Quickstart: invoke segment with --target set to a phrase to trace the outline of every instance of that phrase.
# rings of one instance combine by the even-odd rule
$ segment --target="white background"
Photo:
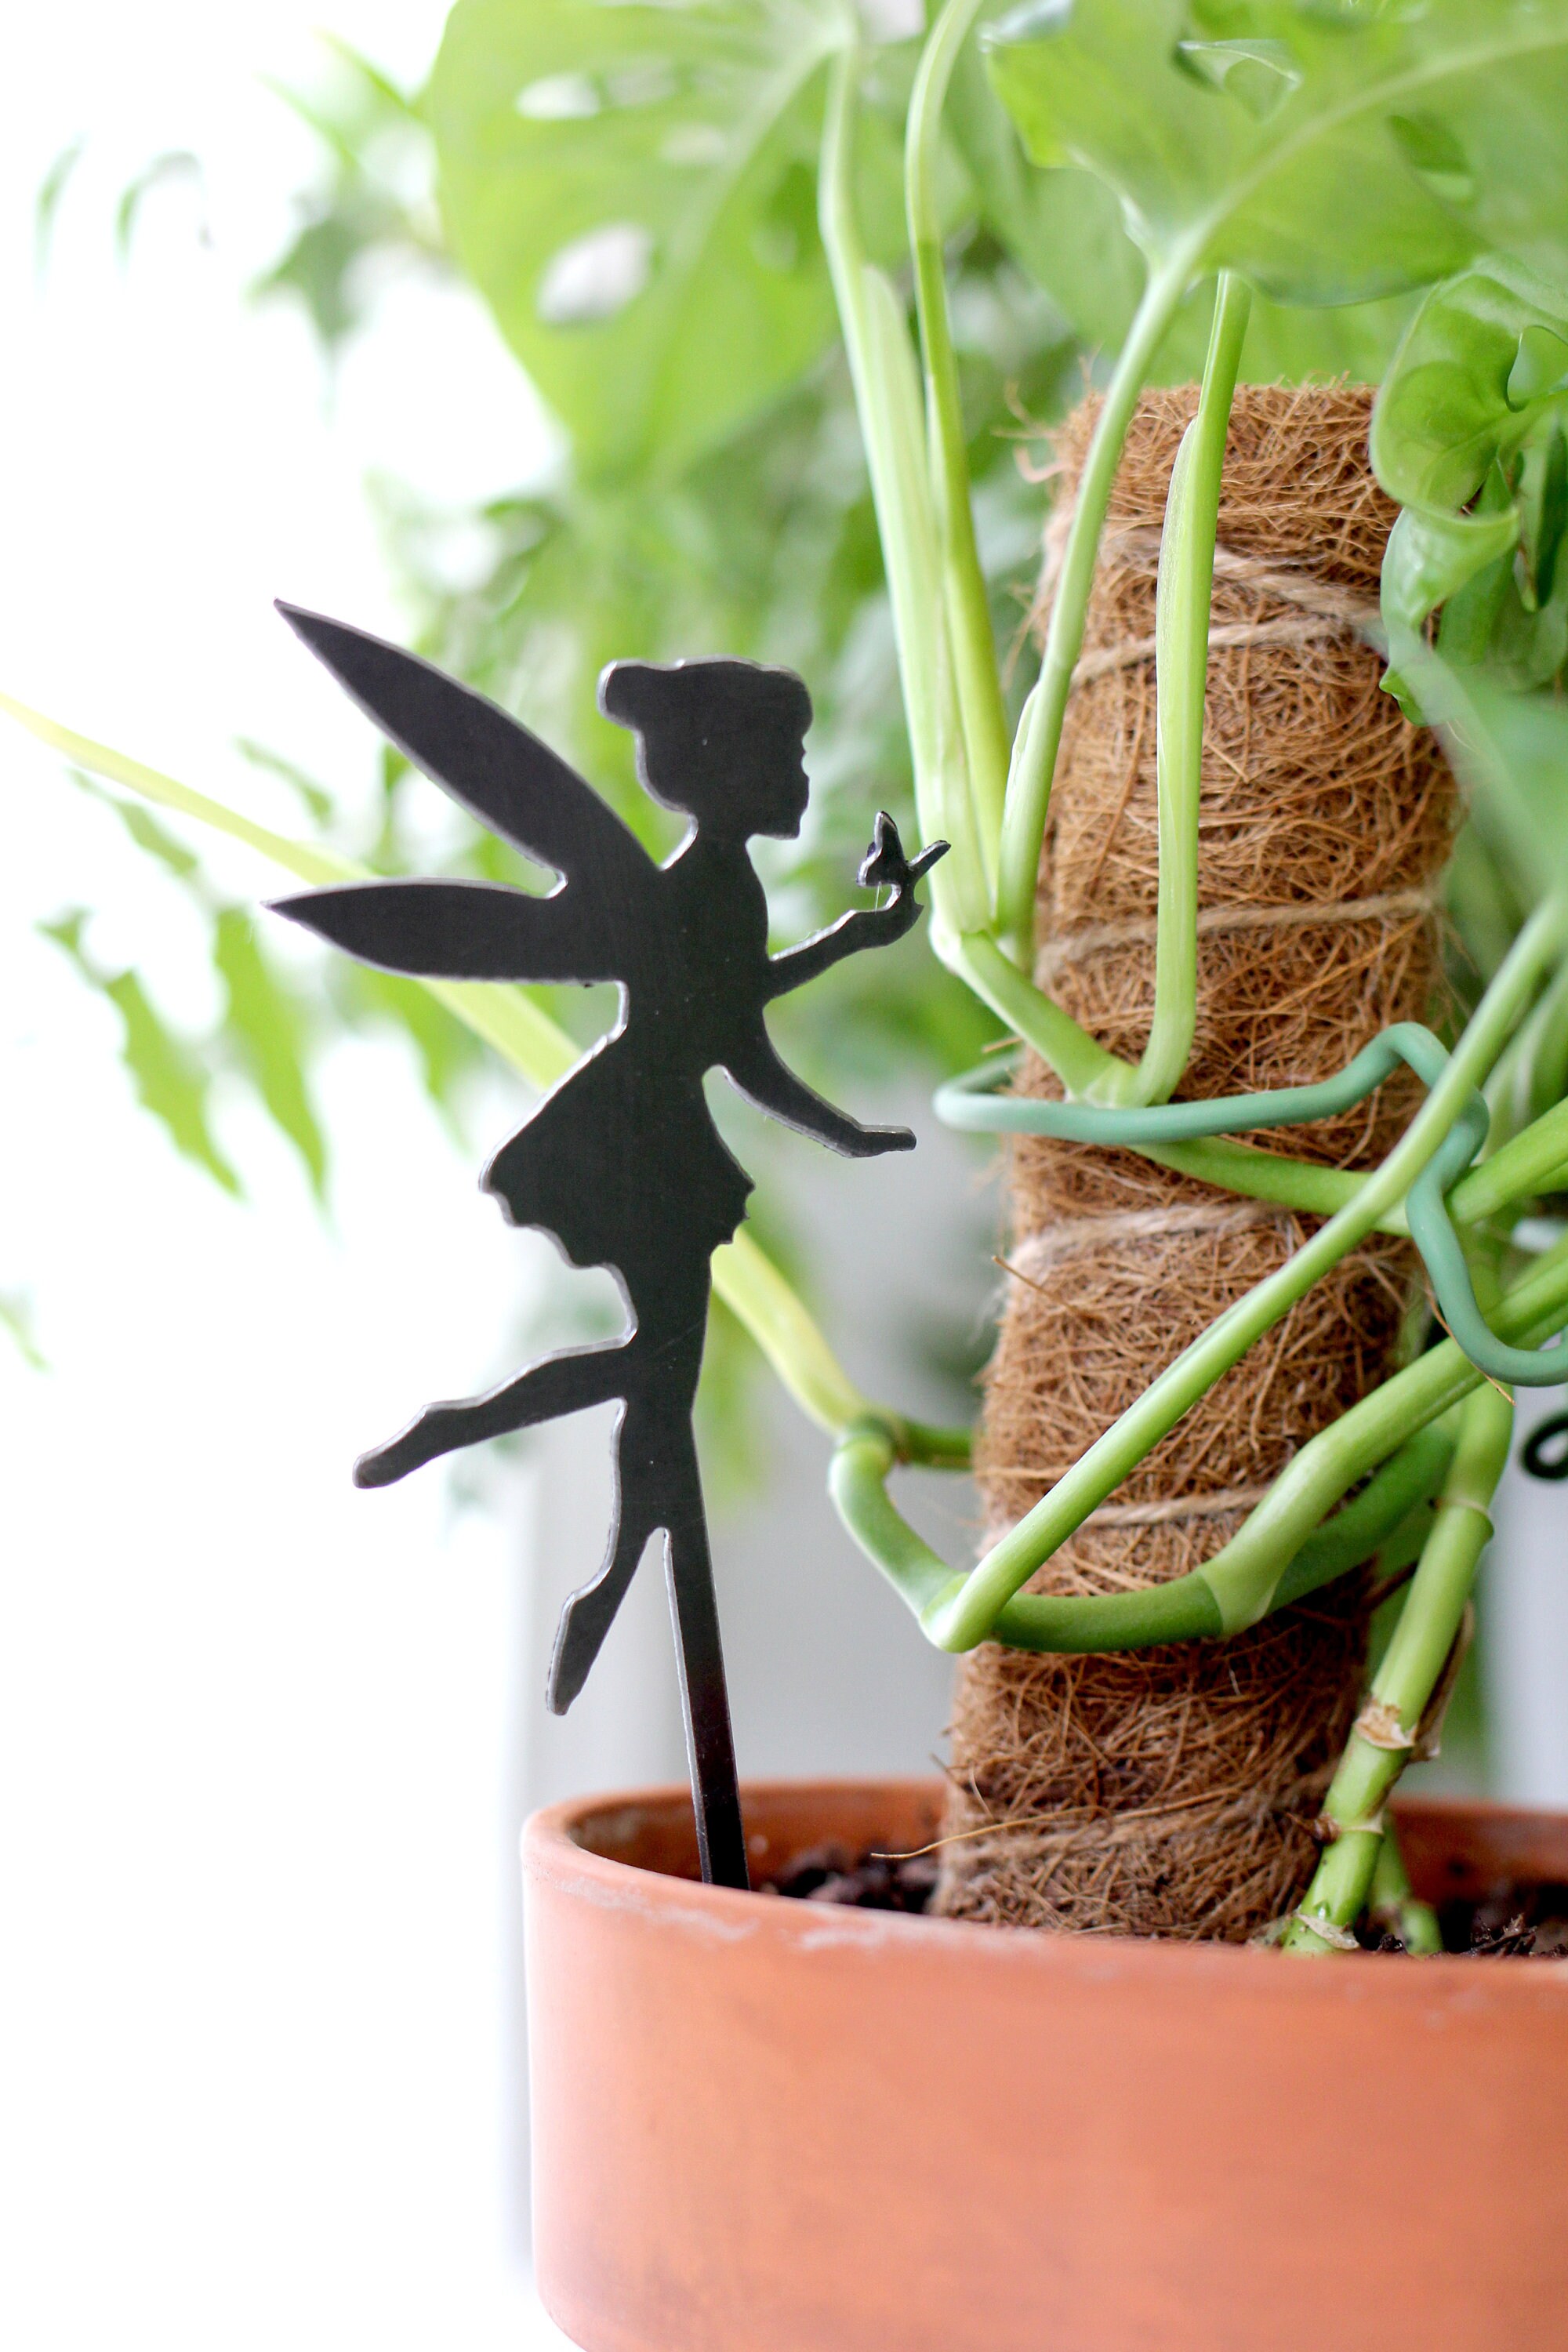
[[[372,1497],[349,1486],[347,1463],[427,1396],[466,1392],[503,1370],[546,1245],[505,1233],[473,1175],[521,1105],[500,1082],[461,1148],[440,1129],[395,1044],[335,1050],[322,1088],[339,1165],[327,1226],[285,1147],[238,1104],[224,1111],[223,1139],[250,1180],[250,1205],[230,1204],[136,1112],[114,1058],[115,1023],[32,925],[80,903],[100,962],[139,964],[167,1011],[199,1026],[215,1010],[195,927],[181,898],[22,736],[0,748],[1,1290],[31,1289],[49,1373],[31,1373],[1,1335],[0,1879],[7,1912],[0,2015],[0,2327],[20,2352],[155,2343],[164,2351],[487,2347],[553,2340],[527,2284],[514,1836],[524,1805],[575,1787],[669,1775],[680,1761],[660,1592],[646,1572],[579,1710],[558,1726],[538,1706],[543,1651],[562,1593],[597,1561],[603,1518],[602,1424],[576,1423],[492,1484],[489,1511],[461,1510],[439,1473]],[[259,77],[309,81],[318,16],[412,82],[439,34],[439,0],[273,0],[263,8],[153,0],[10,12],[0,82],[0,273],[8,351],[0,385],[0,687],[279,824],[300,822],[232,748],[258,737],[351,793],[372,790],[371,735],[270,614],[279,593],[399,633],[362,482],[378,467],[453,502],[510,487],[548,458],[548,430],[477,305],[416,282],[393,289],[329,393],[302,316],[247,305],[244,288],[282,247],[311,146]],[[753,1771],[918,1768],[942,1727],[943,1671],[825,1517],[820,1444],[780,1410],[768,1516],[719,1530],[742,1764]],[[819,1171],[808,1196],[837,1251],[829,1286],[858,1372],[898,1266],[952,1257],[955,1213],[984,1224],[963,1164],[922,1129],[923,1150],[871,1196],[853,1169]],[[1568,1793],[1559,1489],[1516,1495],[1493,1654],[1515,1702],[1501,1750],[1505,1786],[1528,1797]],[[204,158],[210,246],[188,188],[150,197],[128,270],[112,251],[118,194],[153,155],[185,146]],[[31,199],[56,154],[86,133],[42,292],[32,282]],[[266,895],[275,879],[231,850],[213,868],[237,895]],[[947,1503],[947,1544],[960,1556],[963,1504]]]
[[[139,963],[166,1010],[197,1026],[214,1012],[195,921],[108,818],[7,730],[0,966],[5,1121],[0,1286],[31,1288],[50,1375],[30,1375],[0,1339],[6,1507],[0,1719],[6,1907],[1,2327],[18,2352],[106,2346],[491,2347],[553,2336],[533,2309],[516,2211],[514,2021],[502,1969],[515,1906],[508,1732],[517,1599],[506,1519],[455,1515],[441,1482],[373,1499],[348,1486],[347,1463],[428,1393],[463,1390],[497,1368],[520,1276],[395,1045],[337,1054],[323,1089],[340,1165],[329,1232],[286,1149],[259,1122],[231,1110],[224,1139],[252,1181],[252,1205],[231,1205],[132,1106],[109,1015],[29,925],[75,903],[100,908],[89,941],[102,963]],[[289,827],[301,821],[234,752],[236,736],[260,738],[351,791],[371,787],[373,740],[269,611],[278,593],[397,630],[362,479],[380,466],[453,499],[506,485],[539,460],[542,436],[526,388],[473,305],[414,286],[394,296],[331,400],[301,314],[248,307],[243,289],[285,243],[310,143],[259,76],[307,82],[320,71],[305,0],[237,7],[158,3],[8,12],[0,100],[0,253],[7,339],[0,491],[0,673],[18,696]],[[439,32],[439,5],[328,4],[328,21],[394,70],[418,76]],[[112,250],[118,194],[156,153],[186,146],[204,160],[210,248],[192,189],[174,184],[148,198],[128,269]],[[57,152],[86,134],[41,294],[32,279],[31,198]],[[251,859],[227,852],[214,866],[237,896],[276,887]]]

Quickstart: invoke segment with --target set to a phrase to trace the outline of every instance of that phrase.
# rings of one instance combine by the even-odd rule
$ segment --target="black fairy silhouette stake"
[[[744,1887],[747,1874],[708,1536],[690,1417],[706,1335],[712,1253],[741,1223],[752,1182],[719,1138],[703,1096],[703,1074],[718,1066],[759,1108],[853,1157],[912,1148],[908,1129],[864,1127],[815,1094],[779,1060],[763,1024],[766,1005],[857,950],[896,941],[919,919],[913,886],[946,845],[907,860],[892,821],[880,813],[859,881],[891,887],[887,904],[852,912],[800,947],[769,957],[766,898],[745,846],[752,835],[795,836],[808,803],[802,744],[812,716],[806,687],[792,673],[737,660],[612,664],[599,684],[600,709],[637,734],[639,778],[657,802],[692,819],[687,837],[662,866],[572,767],[500,709],[403,650],[324,617],[280,606],[294,629],[402,752],[482,823],[563,878],[549,897],[479,882],[423,877],[330,887],[279,901],[279,910],[366,962],[392,971],[439,979],[620,984],[621,1021],[552,1091],[491,1160],[481,1180],[512,1223],[544,1229],[574,1266],[610,1268],[630,1311],[626,1339],[545,1359],[483,1397],[434,1404],[354,1467],[357,1484],[380,1486],[456,1448],[617,1399],[616,1515],[603,1568],[565,1603],[551,1666],[548,1704],[563,1712],[582,1687],[650,1538],[664,1533],[703,1876]]]

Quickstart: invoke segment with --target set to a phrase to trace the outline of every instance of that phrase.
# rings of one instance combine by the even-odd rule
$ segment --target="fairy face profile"
[[[580,1690],[650,1538],[662,1531],[677,1625],[704,1874],[744,1886],[744,1850],[691,1408],[703,1355],[713,1249],[730,1239],[744,1215],[751,1181],[720,1139],[701,1082],[717,1066],[762,1109],[837,1150],[858,1157],[912,1147],[908,1129],[866,1127],[811,1091],[779,1057],[764,1025],[767,1003],[854,952],[901,938],[919,918],[913,885],[945,846],[934,845],[911,865],[884,814],[859,878],[892,887],[887,904],[858,910],[794,950],[768,954],[766,898],[743,846],[752,835],[795,835],[808,803],[803,747],[812,703],[794,674],[737,660],[612,664],[600,683],[601,708],[637,733],[639,775],[656,800],[693,818],[692,832],[662,866],[578,773],[508,714],[402,650],[319,615],[281,608],[298,633],[405,754],[482,823],[563,878],[546,898],[497,885],[441,879],[375,880],[319,889],[280,902],[279,911],[382,970],[445,980],[620,983],[623,1019],[542,1102],[490,1160],[483,1181],[512,1223],[549,1232],[574,1265],[611,1267],[626,1300],[630,1325],[620,1342],[543,1359],[485,1396],[433,1405],[355,1465],[358,1484],[382,1486],[453,1449],[616,1399],[617,1513],[604,1566],[566,1601],[551,1670],[549,1704],[563,1710]]]
[[[599,701],[605,715],[637,731],[638,773],[644,787],[662,806],[692,814],[701,831],[739,841],[756,835],[792,839],[797,834],[809,798],[803,748],[812,718],[811,698],[803,682],[791,672],[741,661],[714,659],[662,667],[630,660],[611,665],[600,683]]]

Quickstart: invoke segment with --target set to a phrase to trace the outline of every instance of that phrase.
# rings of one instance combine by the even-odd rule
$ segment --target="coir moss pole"
[[[1379,689],[1380,660],[1359,632],[1375,614],[1380,564],[1393,511],[1365,458],[1371,394],[1352,388],[1242,387],[1231,413],[1218,534],[1203,761],[1197,1033],[1181,1096],[1210,1097],[1323,1080],[1391,1022],[1428,1017],[1439,982],[1436,889],[1453,829],[1454,789],[1437,750]],[[1234,1640],[1110,1656],[1038,1656],[986,1643],[958,1672],[941,1909],[952,1916],[1093,1931],[1244,1938],[1294,1903],[1311,1871],[1311,1825],[1358,1702],[1365,1643],[1365,1580],[1354,1576]],[[993,1539],[1028,1508],[1180,1349],[1304,1240],[1314,1221],[1182,1178],[1131,1153],[1022,1138],[1012,1148],[1005,1314],[987,1386],[979,1471]],[[1068,1010],[1114,1052],[1136,1059],[1147,1036],[1153,998],[1156,878],[1154,603],[1160,530],[1175,449],[1196,404],[1196,388],[1145,395],[1126,443],[1058,767],[1038,886],[1039,974]],[[1373,1235],[1211,1391],[1039,1575],[1032,1590],[1121,1591],[1181,1575],[1215,1552],[1294,1451],[1366,1391],[1386,1368],[1413,1278],[1407,1244]],[[1375,1163],[1412,1112],[1414,1088],[1394,1080],[1352,1114],[1256,1142],[1347,1169]],[[1092,399],[1063,428],[1053,541],[1058,544],[1095,419]],[[1058,1091],[1044,1066],[1031,1059],[1018,1082],[1029,1093]]]

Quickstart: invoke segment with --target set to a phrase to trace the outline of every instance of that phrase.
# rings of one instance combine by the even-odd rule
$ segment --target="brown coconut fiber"
[[[1220,518],[1203,758],[1197,1033],[1181,1095],[1200,1097],[1324,1079],[1392,1021],[1429,1017],[1440,985],[1436,886],[1450,845],[1456,794],[1437,748],[1379,688],[1380,662],[1357,630],[1372,615],[1392,509],[1367,467],[1370,394],[1359,388],[1242,387],[1229,425]],[[1242,1940],[1298,1901],[1315,1856],[1310,1827],[1359,1698],[1366,1635],[1366,1579],[1353,1575],[1237,1638],[1110,1656],[1047,1658],[986,1643],[960,1664],[938,1908],[948,1915],[1029,1927]],[[1184,1179],[1133,1153],[1020,1138],[1012,1148],[1008,1278],[978,1453],[990,1541],[1030,1508],[1176,1354],[1315,1231],[1316,1221]],[[1119,473],[1053,794],[1038,893],[1039,979],[1105,1045],[1136,1058],[1152,1018],[1157,866],[1153,635],[1157,542],[1173,460],[1197,399],[1192,386],[1144,396]],[[1030,1591],[1094,1593],[1163,1582],[1213,1556],[1294,1452],[1384,1375],[1418,1265],[1406,1244],[1374,1235],[1312,1291],[1194,1410],[1031,1582]],[[1420,1090],[1400,1079],[1340,1118],[1247,1139],[1339,1168],[1374,1164],[1405,1125]],[[1100,405],[1091,397],[1068,419],[1056,446],[1059,483],[1040,607]],[[1060,1090],[1032,1057],[1017,1083],[1029,1095]]]

